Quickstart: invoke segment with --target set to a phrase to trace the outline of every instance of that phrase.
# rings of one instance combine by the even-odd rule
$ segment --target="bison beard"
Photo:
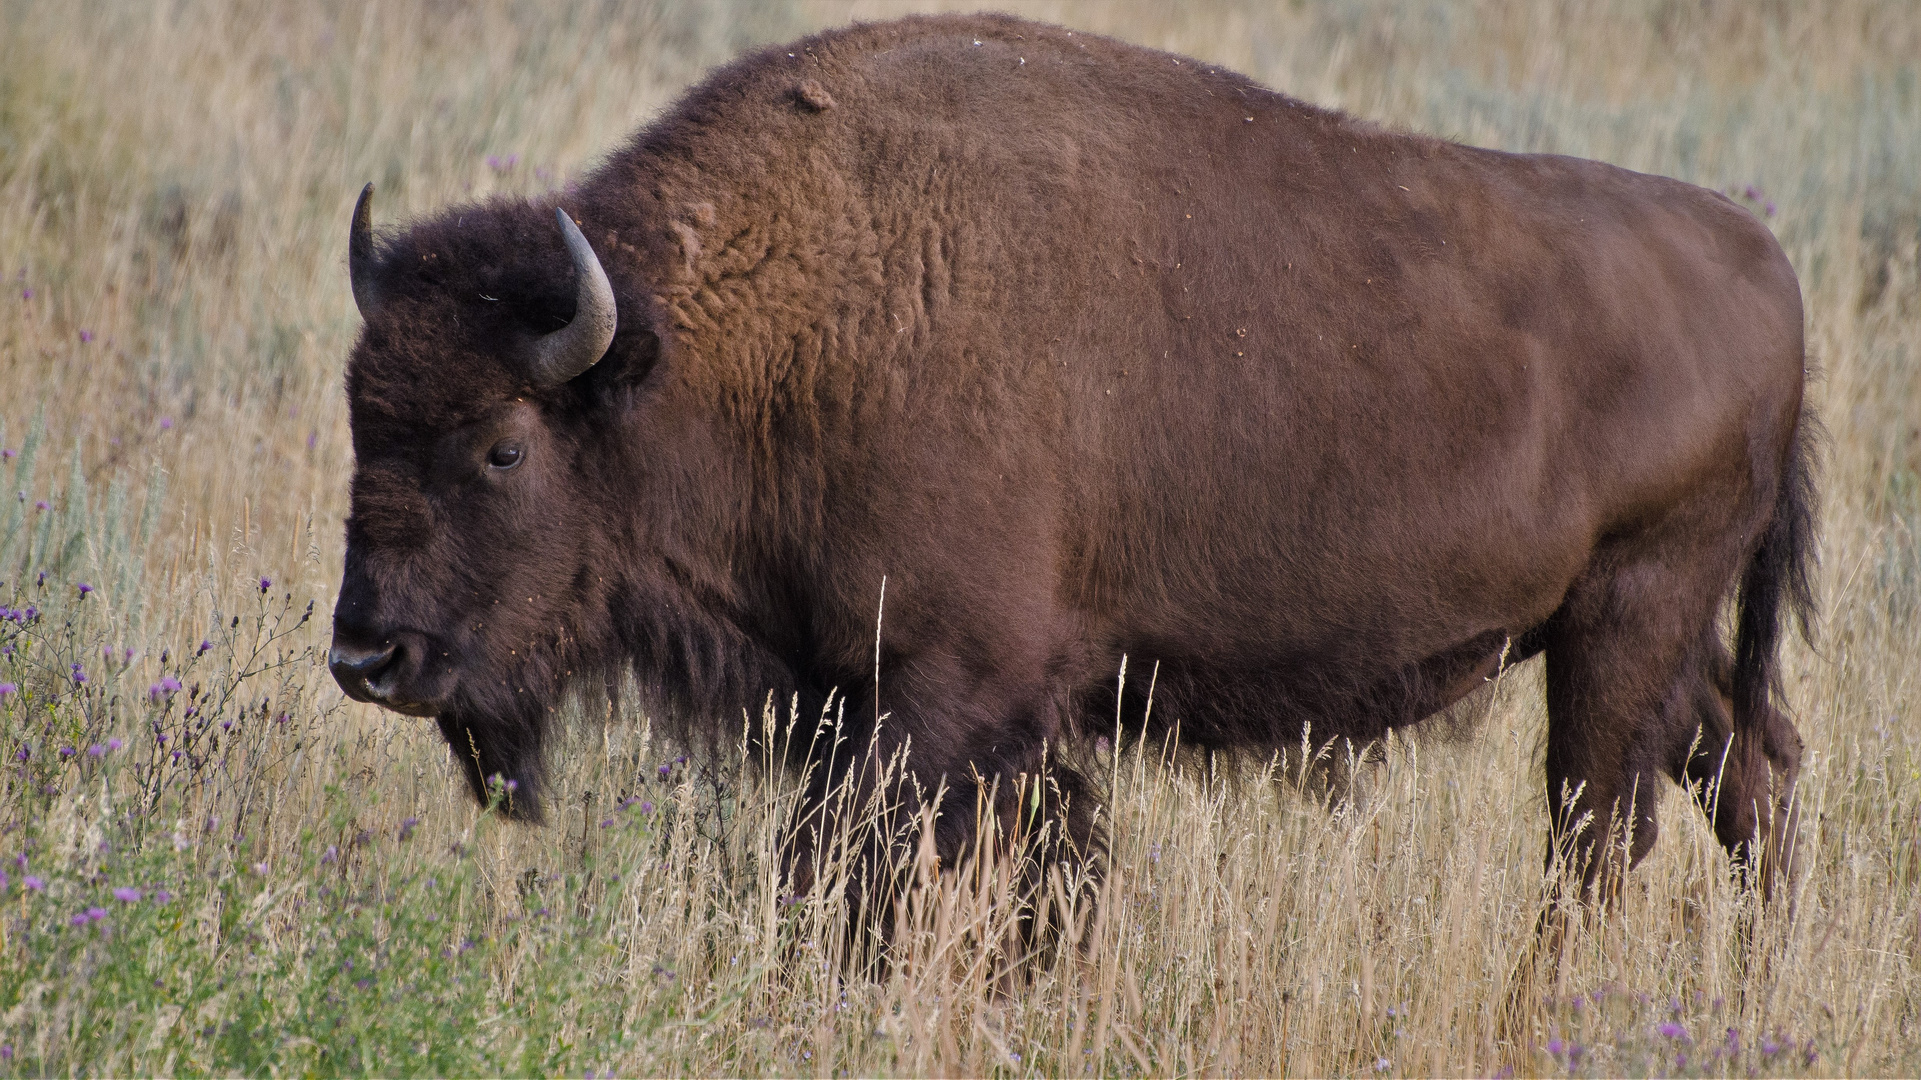
[[[1095,792],[1071,749],[1115,727],[1261,758],[1312,737],[1369,743],[1446,708],[1508,665],[1545,653],[1550,852],[1605,891],[1654,843],[1656,778],[1690,785],[1734,859],[1765,890],[1790,861],[1800,738],[1776,705],[1778,624],[1810,609],[1814,492],[1799,284],[1767,229],[1714,192],[1577,159],[1496,153],[1374,128],[1197,62],[1009,18],[970,15],[856,27],[747,57],[714,74],[564,198],[468,205],[376,237],[364,192],[350,232],[350,277],[366,324],[347,368],[356,465],[332,669],[353,697],[436,719],[480,799],[499,775],[513,815],[539,818],[543,752],[562,695],[634,673],[658,714],[691,742],[716,742],[769,701],[844,718],[835,754],[802,735],[785,760],[811,772],[789,869],[804,889],[816,874],[812,834],[834,784],[871,789],[882,764],[911,743],[902,813],[933,811],[932,847],[947,862],[973,849],[978,799],[1003,827],[1051,829],[1050,859],[1098,855]],[[909,828],[866,849],[872,869],[916,839]]]

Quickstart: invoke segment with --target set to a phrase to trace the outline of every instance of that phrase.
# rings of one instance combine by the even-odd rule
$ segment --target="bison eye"
[[[488,454],[488,464],[493,468],[503,470],[510,469],[519,464],[523,456],[520,444],[512,440],[507,440],[495,445]]]

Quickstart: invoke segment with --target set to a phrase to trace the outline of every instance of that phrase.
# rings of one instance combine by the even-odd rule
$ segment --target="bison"
[[[355,464],[330,667],[350,697],[436,720],[476,795],[508,780],[513,814],[538,819],[544,752],[564,693],[631,673],[659,711],[696,733],[774,700],[814,711],[838,700],[845,745],[905,748],[934,851],[953,860],[974,840],[976,799],[1004,815],[1017,778],[1049,774],[1047,812],[1079,850],[1097,849],[1096,788],[1061,748],[1122,726],[1211,751],[1268,754],[1312,735],[1364,744],[1441,711],[1509,665],[1545,653],[1550,858],[1566,857],[1588,887],[1615,880],[1654,844],[1657,776],[1691,786],[1735,860],[1765,886],[1789,860],[1801,739],[1776,705],[1779,626],[1809,617],[1814,501],[1801,300],[1794,270],[1765,226],[1716,192],[1583,159],[1497,152],[1387,129],[1290,98],[1208,63],[1015,18],[965,15],[856,26],[750,55],[715,72],[564,195],[489,199],[376,235],[365,189],[352,215],[349,276],[364,325],[346,368]],[[858,754],[812,761],[807,805],[874,762]],[[807,888],[812,847],[797,840],[791,872]],[[1116,680],[1125,659],[1155,679]]]

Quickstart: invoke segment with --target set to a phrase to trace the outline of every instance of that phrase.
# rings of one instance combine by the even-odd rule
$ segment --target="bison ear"
[[[588,401],[601,408],[618,408],[628,400],[629,393],[643,383],[658,363],[660,352],[660,341],[651,329],[644,324],[636,327],[621,326],[603,359],[576,381],[584,392]]]

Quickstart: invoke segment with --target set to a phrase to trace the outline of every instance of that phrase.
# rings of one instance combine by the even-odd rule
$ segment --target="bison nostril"
[[[383,696],[373,684],[375,678],[394,663],[397,653],[395,644],[388,642],[376,648],[367,648],[335,643],[329,653],[329,666],[337,681],[354,696],[365,699]]]

